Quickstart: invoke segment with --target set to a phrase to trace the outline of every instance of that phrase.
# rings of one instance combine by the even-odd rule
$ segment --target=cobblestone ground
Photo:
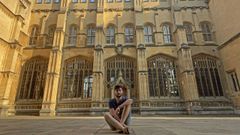
[[[134,117],[132,121],[131,132],[132,135],[240,135],[240,117]],[[53,118],[39,117],[11,117],[7,118],[0,118],[0,135],[63,135],[117,135],[120,134],[109,130],[108,126],[104,121],[102,117],[57,117]]]

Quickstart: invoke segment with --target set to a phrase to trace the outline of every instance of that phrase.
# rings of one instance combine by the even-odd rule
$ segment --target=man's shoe
[[[123,132],[125,134],[129,134],[129,130],[128,127],[124,127]]]
[[[122,131],[117,132],[121,134],[124,132]]]

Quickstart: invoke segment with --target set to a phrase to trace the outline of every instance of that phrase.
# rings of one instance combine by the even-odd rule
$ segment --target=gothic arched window
[[[133,41],[135,40],[134,37],[134,29],[131,25],[127,25],[125,28],[125,43],[129,44],[128,43],[130,44],[135,42]]]
[[[92,62],[85,59],[81,57],[75,57],[65,61],[64,65],[63,74],[63,84],[61,96],[62,99],[69,99],[74,98],[83,99],[87,99],[92,97],[92,84],[93,80],[92,73],[93,66]]]
[[[145,43],[150,44],[154,43],[153,42],[153,30],[151,25],[147,25],[145,26],[144,27],[144,39]]]
[[[193,42],[194,41],[193,38],[193,34],[192,25],[189,23],[184,23],[183,25],[186,33],[187,41],[188,42]]]
[[[68,43],[71,45],[76,45],[77,41],[77,26],[73,25],[71,25],[69,31],[69,36]]]
[[[53,45],[54,38],[55,30],[56,30],[56,26],[54,25],[53,25],[48,28],[48,32],[47,45],[51,45],[49,46]]]
[[[95,44],[95,34],[96,32],[95,27],[91,26],[89,26],[87,30],[87,45],[92,46]]]
[[[115,30],[114,26],[110,26],[107,28],[106,37],[106,43],[109,44],[115,44]]]
[[[222,96],[224,95],[219,72],[219,67],[215,58],[205,55],[201,55],[193,57],[193,63],[195,71],[197,84],[199,96],[202,97],[213,97]]]
[[[33,26],[31,30],[30,41],[29,40],[29,45],[36,45],[37,43],[38,38],[39,34],[39,27],[37,26]]]
[[[171,97],[178,97],[179,95],[179,89],[176,72],[176,67],[175,63],[173,59],[165,56],[159,55],[158,55],[148,59],[148,71],[149,87],[149,91],[150,97],[155,97],[159,98],[164,97],[170,98]]]
[[[20,81],[18,99],[31,99],[38,100],[43,98],[43,94],[45,85],[47,69],[48,67],[48,60],[41,57],[34,57],[25,63],[21,72],[21,77]]]
[[[204,23],[201,23],[200,27],[201,25],[201,27],[204,40],[205,41],[213,41],[213,37],[212,28],[210,24],[211,23],[206,22],[202,22]]]
[[[172,43],[173,41],[173,39],[171,27],[169,24],[163,24],[162,29],[163,27],[163,35],[164,43]]]

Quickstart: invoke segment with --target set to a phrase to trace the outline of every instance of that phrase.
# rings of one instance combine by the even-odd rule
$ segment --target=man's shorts
[[[124,123],[124,124],[129,125],[131,124],[131,111],[130,111],[128,116],[125,122]],[[121,118],[122,112],[121,111],[118,115],[120,119]]]
[[[131,112],[130,112],[125,122],[124,123],[129,126],[131,123]]]

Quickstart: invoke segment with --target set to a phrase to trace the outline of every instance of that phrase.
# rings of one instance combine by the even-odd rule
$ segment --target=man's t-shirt
[[[109,108],[112,109],[113,107],[114,110],[128,99],[126,96],[122,96],[117,104],[117,100],[115,98],[110,100],[109,103]],[[122,110],[121,108],[119,116],[120,114],[121,116]]]

